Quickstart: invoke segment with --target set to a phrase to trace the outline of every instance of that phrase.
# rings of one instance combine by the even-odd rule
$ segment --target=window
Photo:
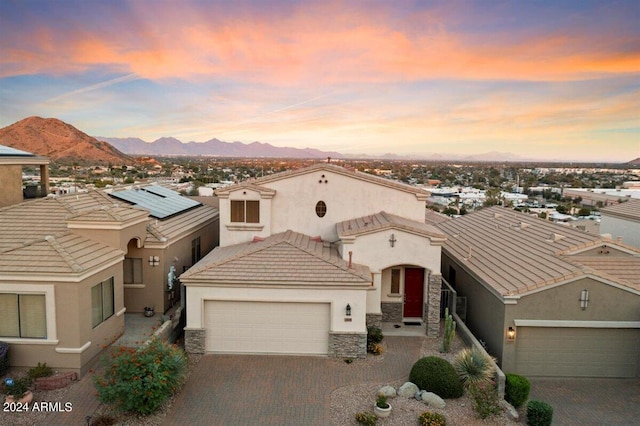
[[[399,294],[400,292],[400,273],[401,273],[400,269],[392,269],[391,274],[391,293],[394,294]]]
[[[92,324],[94,328],[114,314],[114,279],[112,277],[98,284],[91,289],[92,309]]]
[[[124,284],[138,284],[143,282],[142,275],[142,267],[143,263],[141,258],[129,258],[125,257],[124,262],[124,272],[123,276]]]
[[[326,203],[323,201],[318,201],[316,205],[315,209],[317,216],[322,218],[323,217],[326,215],[326,209],[327,211]]]
[[[259,206],[259,201],[231,200],[231,222],[242,223],[260,223]]]
[[[192,262],[191,264],[193,265],[198,262],[201,258],[201,237],[198,237],[193,240],[192,241],[191,254],[192,258]]]
[[[2,312],[2,321],[0,321],[0,336],[5,337],[32,338],[47,338],[45,295],[41,294],[26,294],[4,293],[0,295],[0,312]]]

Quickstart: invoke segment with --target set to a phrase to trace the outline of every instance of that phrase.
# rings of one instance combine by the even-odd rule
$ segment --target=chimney
[[[352,267],[352,256],[353,252],[351,251],[348,252],[349,256],[349,260],[348,267],[350,270]]]
[[[623,236],[617,236],[616,241],[618,243],[622,243],[623,241]]]

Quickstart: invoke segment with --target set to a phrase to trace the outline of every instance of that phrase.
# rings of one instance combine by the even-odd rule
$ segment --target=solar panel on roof
[[[110,195],[121,200],[125,201],[140,207],[149,211],[151,216],[158,219],[164,219],[191,209],[201,205],[201,203],[183,196],[169,189],[158,186],[150,186],[139,189],[132,189],[112,192]]]

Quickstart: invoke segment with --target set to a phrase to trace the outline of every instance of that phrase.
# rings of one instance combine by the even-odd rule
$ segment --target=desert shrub
[[[503,411],[500,405],[500,400],[494,383],[492,382],[484,382],[473,384],[468,388],[471,396],[474,402],[474,409],[479,418],[484,419],[490,416],[499,414]]]
[[[4,375],[8,369],[8,355],[9,345],[5,342],[0,342],[0,376]]]
[[[378,419],[377,416],[371,413],[367,412],[359,412],[355,414],[355,419],[359,424],[367,426],[374,426]]]
[[[543,401],[531,400],[527,405],[527,424],[533,426],[550,426],[552,422],[553,412],[552,406],[547,403]]]
[[[446,420],[444,416],[438,413],[426,411],[420,414],[419,418],[418,418],[420,426],[446,426]]]
[[[43,377],[48,377],[53,375],[53,370],[51,367],[47,366],[46,362],[42,365],[39,361],[37,366],[29,369],[27,373],[30,379],[33,380]]]
[[[152,342],[137,349],[125,348],[114,349],[103,358],[104,372],[100,375],[94,376],[94,384],[98,392],[98,397],[101,402],[114,405],[117,409],[147,415],[158,409],[163,402],[177,391],[183,384],[186,372],[187,362],[186,354],[178,348],[153,339]]]
[[[380,344],[375,343],[370,345],[369,344],[368,351],[369,352],[375,355],[381,355],[384,351],[383,346]]]
[[[373,326],[367,328],[367,352],[373,353],[377,355],[382,353],[380,342],[383,340],[384,336],[382,330],[378,327]],[[380,349],[376,354],[375,350],[378,348]]]
[[[22,377],[16,379],[6,378],[3,383],[2,393],[9,395],[15,398],[15,399],[19,399],[23,397],[25,393],[29,392],[29,387],[31,383],[30,379],[27,377]]]
[[[528,399],[530,391],[530,382],[523,376],[509,373],[506,374],[505,393],[505,400],[516,408],[521,407]]]
[[[491,359],[477,347],[473,346],[462,350],[458,353],[454,361],[453,365],[460,380],[465,388],[476,385],[491,382],[495,371]]]
[[[443,398],[458,398],[462,396],[464,391],[461,383],[454,368],[447,360],[433,356],[420,358],[413,366],[410,373],[409,380],[421,389],[435,393]]]

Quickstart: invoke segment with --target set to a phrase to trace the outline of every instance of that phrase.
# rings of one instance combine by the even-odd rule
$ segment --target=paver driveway
[[[640,379],[596,379],[587,378],[581,379],[537,378],[531,380],[531,389],[530,398],[548,402],[554,408],[553,424],[560,426],[571,426],[575,425],[586,426],[614,425],[627,426],[640,424]]]
[[[385,336],[387,351],[383,360],[369,365],[347,364],[338,360],[320,357],[229,355],[204,355],[192,373],[187,383],[175,402],[165,424],[172,425],[329,425],[330,395],[335,388],[349,384],[385,382],[408,377],[411,366],[418,358],[423,338],[413,337]]]

